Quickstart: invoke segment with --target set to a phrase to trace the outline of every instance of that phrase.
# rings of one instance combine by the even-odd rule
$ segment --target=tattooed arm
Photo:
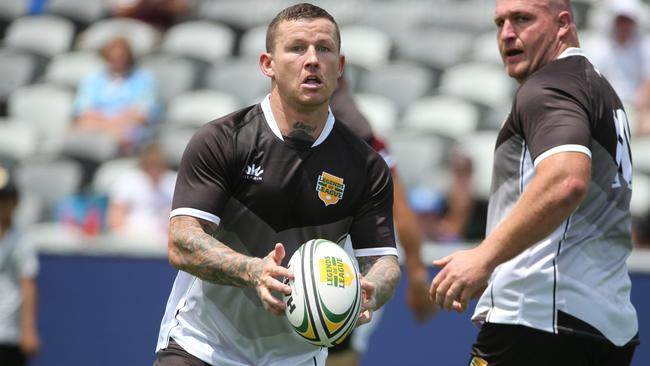
[[[288,294],[292,291],[289,287],[277,279],[284,276],[292,278],[291,271],[279,265],[285,255],[284,247],[278,243],[272,251],[264,258],[250,257],[235,251],[223,243],[214,238],[218,225],[214,223],[189,216],[176,216],[171,218],[168,245],[169,261],[174,267],[212,283],[240,287],[255,287],[266,309],[278,315],[284,312],[285,303],[271,295],[272,289]]]
[[[385,256],[374,256],[358,257],[359,266],[363,276],[362,281],[362,288],[365,293],[361,313],[358,324],[363,324],[369,322],[372,318],[372,311],[377,310],[387,302],[393,294],[399,282],[401,274],[399,265],[396,256],[387,255]]]

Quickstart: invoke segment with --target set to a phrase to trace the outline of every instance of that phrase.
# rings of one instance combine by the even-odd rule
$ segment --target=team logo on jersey
[[[257,181],[261,181],[262,179],[262,173],[265,171],[260,167],[262,166],[257,166],[253,162],[253,164],[247,166],[244,176],[245,180],[246,179]]]
[[[474,356],[472,359],[469,366],[488,366],[488,362],[485,360],[479,357]]]
[[[323,201],[326,206],[338,203],[340,199],[342,199],[344,193],[345,185],[343,182],[343,179],[328,173],[323,172],[318,178],[316,189],[318,192],[318,197]]]

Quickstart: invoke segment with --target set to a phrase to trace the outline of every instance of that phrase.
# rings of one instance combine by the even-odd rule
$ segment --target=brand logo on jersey
[[[246,171],[244,175],[244,178],[256,181],[261,181],[262,179],[262,175],[264,171],[261,167],[262,166],[256,166],[253,162],[253,164],[247,166]]]
[[[318,178],[316,189],[318,192],[318,197],[323,201],[326,206],[338,203],[340,199],[342,199],[344,193],[345,185],[343,182],[343,179],[328,173],[323,172]]]
[[[471,361],[469,366],[488,366],[488,362],[485,360],[479,357],[473,357]]]
[[[351,268],[340,258],[328,256],[320,259],[320,282],[325,283],[329,286],[340,288],[344,288],[351,285],[353,277]]]

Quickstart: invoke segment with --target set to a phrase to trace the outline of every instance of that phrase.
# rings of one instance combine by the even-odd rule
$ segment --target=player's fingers
[[[459,312],[464,312],[468,307],[468,305],[473,293],[473,290],[467,286],[461,291],[460,295],[453,305],[455,310]]]
[[[438,274],[436,274],[432,280],[429,291],[429,296],[432,303],[436,304],[438,300],[438,298],[437,294],[441,284],[445,277],[445,273],[443,268]]]
[[[293,271],[287,268],[275,265],[272,265],[267,267],[267,273],[268,275],[278,279],[283,278],[288,278],[292,279],[294,278]]]
[[[357,325],[357,327],[370,322],[372,318],[372,312],[370,311],[365,311],[361,312],[357,320],[356,327]]]
[[[454,303],[460,295],[464,287],[461,283],[455,282],[450,286],[445,295],[445,299],[443,305],[444,308],[448,310],[454,310]]]
[[[281,315],[284,311],[286,307],[286,304],[272,295],[268,288],[262,287],[259,292],[259,295],[263,303],[265,308],[272,313],[276,315]]]
[[[445,308],[444,306],[446,299],[447,293],[452,282],[447,279],[445,279],[435,288],[434,297],[435,301],[434,302],[437,306],[441,308]]]
[[[276,243],[274,251],[273,250],[274,256],[274,260],[278,266],[279,265],[280,265],[286,254],[285,248],[284,247],[282,243]]]
[[[453,256],[451,255],[438,259],[433,261],[432,264],[435,266],[439,267],[443,267],[450,262]]]
[[[291,287],[287,284],[271,276],[267,276],[264,280],[264,284],[268,289],[272,291],[274,290],[282,293],[288,295],[291,293]]]

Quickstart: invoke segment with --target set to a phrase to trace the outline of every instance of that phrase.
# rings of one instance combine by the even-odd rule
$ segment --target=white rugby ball
[[[359,315],[362,300],[360,283],[358,271],[352,260],[341,246],[333,242],[323,239],[313,239],[301,245],[291,257],[288,268],[294,273],[294,279],[286,282],[291,286],[292,291],[290,295],[284,295],[283,299],[286,305],[286,315],[289,322],[296,332],[308,342],[314,345],[324,347],[332,347],[342,342],[354,328]]]

